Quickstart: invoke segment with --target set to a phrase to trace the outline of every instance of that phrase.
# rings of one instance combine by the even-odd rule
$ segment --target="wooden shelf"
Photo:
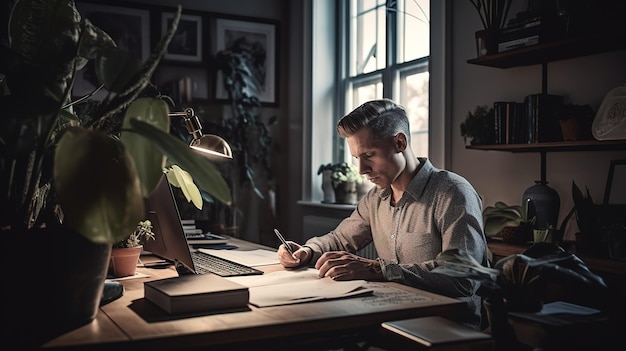
[[[520,66],[526,66],[540,64],[545,64],[549,62],[612,51],[626,49],[626,35],[615,35],[611,36],[593,36],[573,38],[567,38],[505,52],[467,60],[467,63],[497,68],[510,68]]]
[[[626,140],[612,140],[604,141],[588,140],[586,141],[575,141],[551,142],[524,144],[512,144],[490,145],[469,145],[465,147],[468,149],[490,151],[503,151],[516,153],[529,152],[557,152],[580,151],[601,151],[622,150],[626,150]]]

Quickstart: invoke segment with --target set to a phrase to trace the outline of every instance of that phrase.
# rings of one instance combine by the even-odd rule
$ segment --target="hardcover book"
[[[439,316],[423,317],[383,322],[382,327],[417,343],[416,349],[419,350],[470,350],[476,351],[481,350],[493,350],[494,346],[494,342],[491,335],[457,323]]]
[[[211,274],[205,274],[199,275],[191,274],[151,281],[144,283],[144,297],[170,314],[198,312],[246,307],[249,300],[249,291],[247,287],[219,276]]]

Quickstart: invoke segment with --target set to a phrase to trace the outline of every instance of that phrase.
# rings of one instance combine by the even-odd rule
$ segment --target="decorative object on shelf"
[[[149,220],[145,220],[139,222],[135,230],[125,238],[113,244],[109,267],[109,273],[114,277],[119,277],[132,276],[136,273],[136,268],[143,246],[142,244],[143,240],[154,240],[154,234],[152,231],[153,225]]]
[[[332,178],[333,166],[332,162],[327,164],[322,164],[318,169],[317,174],[322,176],[322,183],[321,187],[323,192],[323,198],[322,203],[335,203],[335,196],[334,189],[332,183]]]
[[[548,181],[535,181],[535,184],[525,190],[522,196],[522,203],[527,204],[527,214],[529,218],[536,218],[532,229],[541,229],[556,228],[558,224],[558,217],[560,209],[560,197],[557,191],[548,185]]]
[[[572,141],[593,140],[592,131],[592,126],[594,115],[593,109],[588,105],[575,105],[569,104],[564,106],[559,121],[564,142],[565,141]]]
[[[481,20],[484,29],[476,32],[475,35],[478,57],[497,53],[498,45],[498,37],[501,30],[504,26],[509,12],[512,0],[470,0],[470,1],[477,11]]]
[[[466,252],[458,249],[447,250],[439,254],[435,260],[437,266],[432,272],[460,278],[468,278],[481,282],[477,294],[483,297],[491,331],[496,343],[496,350],[517,350],[519,344],[504,315],[508,312],[536,312],[542,309],[544,299],[552,299],[550,287],[559,287],[565,291],[584,291],[590,294],[586,296],[606,296],[608,287],[602,278],[589,270],[585,263],[575,255],[567,252],[557,245],[549,243],[536,243],[522,253],[508,256],[497,261],[493,268],[484,267]]]
[[[473,112],[468,111],[466,118],[460,125],[460,130],[466,144],[467,145],[469,138],[469,145],[489,145],[494,143],[494,121],[495,113],[493,108],[490,108],[486,105],[480,105],[475,108]]]
[[[533,229],[535,217],[528,217],[528,203],[526,202],[521,205],[514,205],[510,206],[501,201],[497,201],[494,206],[488,206],[483,209],[484,230],[486,237],[493,237],[499,235],[502,237],[503,241],[508,243],[523,244],[533,240]]]
[[[626,85],[622,85],[611,90],[604,98],[596,114],[592,124],[592,132],[594,137],[598,140],[622,140],[626,139]]]

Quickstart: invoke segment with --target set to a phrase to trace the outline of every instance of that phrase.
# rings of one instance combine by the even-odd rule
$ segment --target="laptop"
[[[212,273],[222,276],[233,276],[263,274],[260,270],[242,264],[204,253],[190,247],[183,227],[171,184],[167,180],[164,174],[155,190],[145,198],[146,218],[152,222],[155,235],[154,240],[145,240],[144,249],[174,264],[179,274],[197,274]]]

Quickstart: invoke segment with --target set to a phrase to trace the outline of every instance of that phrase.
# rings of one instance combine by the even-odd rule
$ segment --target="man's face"
[[[366,175],[370,181],[380,189],[386,188],[394,182],[406,165],[405,159],[399,146],[397,140],[399,136],[392,138],[381,139],[373,135],[370,128],[363,128],[355,134],[346,138],[352,156],[359,160],[359,169],[360,173]]]

